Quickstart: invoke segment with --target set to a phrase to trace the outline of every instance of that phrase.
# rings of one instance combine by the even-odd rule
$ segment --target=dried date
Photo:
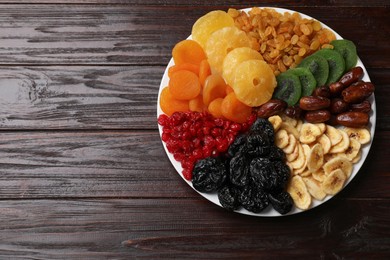
[[[317,110],[327,108],[330,106],[330,99],[323,97],[307,96],[305,96],[301,98],[299,104],[300,108],[307,111]]]
[[[331,104],[329,108],[329,111],[333,114],[339,114],[344,112],[348,110],[349,104],[344,101],[343,99],[339,98],[335,98],[331,100]]]
[[[338,124],[348,127],[359,128],[366,127],[369,121],[369,117],[367,113],[359,112],[345,112],[338,115],[337,115],[336,119]]]
[[[346,86],[344,85],[340,82],[335,82],[331,84],[330,83],[329,88],[330,92],[332,96],[336,96],[340,95],[340,93],[344,90]]]
[[[363,72],[364,73],[362,68],[358,66],[353,68],[343,75],[339,81],[339,82],[345,86],[348,86],[358,81],[363,76]]]
[[[330,90],[328,86],[321,86],[317,88],[313,91],[313,96],[321,97],[330,98],[331,96]]]
[[[309,111],[305,114],[305,120],[310,123],[321,123],[325,122],[329,120],[331,116],[331,114],[328,110],[322,109],[321,110]]]
[[[369,113],[371,110],[371,103],[367,100],[364,101],[360,103],[350,105],[350,111],[360,112]]]
[[[257,109],[257,116],[261,118],[267,118],[271,116],[275,115],[281,112],[287,107],[287,103],[285,101],[277,99],[272,99],[262,105]]]
[[[347,88],[342,91],[342,96],[344,101],[348,103],[359,103],[363,101],[367,98],[373,93],[375,89],[374,85],[370,82],[364,82],[360,81],[353,84]]]
[[[286,116],[291,117],[289,118],[300,119],[302,116],[302,112],[303,112],[301,108],[298,106],[289,106],[291,107],[287,107],[284,112]]]

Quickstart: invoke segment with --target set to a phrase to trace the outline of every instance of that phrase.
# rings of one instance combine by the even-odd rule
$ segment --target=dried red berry
[[[254,113],[245,124],[241,124],[235,123],[231,121],[218,118],[213,118],[209,113],[189,112],[175,112],[169,117],[164,114],[160,115],[158,119],[158,124],[162,126],[163,132],[161,137],[162,141],[166,143],[167,150],[174,155],[175,160],[181,163],[183,169],[182,173],[184,178],[188,180],[192,179],[192,170],[196,162],[201,159],[211,156],[215,157],[226,152],[229,146],[240,132],[246,131],[256,118]]]

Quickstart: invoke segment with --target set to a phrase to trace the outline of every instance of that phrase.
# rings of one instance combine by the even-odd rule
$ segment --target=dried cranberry
[[[162,126],[163,132],[161,137],[163,142],[165,142],[168,151],[173,154],[175,159],[181,163],[183,170],[182,174],[186,179],[190,179],[190,174],[196,161],[212,156],[216,157],[226,152],[229,146],[238,134],[246,130],[252,124],[255,119],[254,117],[250,117],[247,122],[243,124],[235,123],[231,121],[212,117],[209,113],[189,112],[174,112],[172,116],[160,115],[157,122]]]
[[[210,131],[212,132],[210,132],[213,137],[215,138],[219,136],[221,136],[222,130],[219,128],[215,127]]]
[[[163,114],[159,116],[158,120],[158,124],[162,126],[167,126],[169,121],[169,117],[167,115]]]
[[[162,133],[162,138],[161,136],[162,140],[162,141],[167,142],[170,138],[171,137],[170,134],[166,133]]]
[[[240,124],[236,123],[235,123],[231,125],[230,124],[230,129],[234,131],[235,132],[239,132],[241,129],[242,128]]]

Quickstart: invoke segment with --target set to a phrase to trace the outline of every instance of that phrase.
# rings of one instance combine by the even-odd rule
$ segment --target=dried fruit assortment
[[[238,134],[247,130],[248,128],[255,119],[255,117],[249,117],[247,122],[242,124],[235,123],[230,121],[212,117],[209,113],[189,112],[174,112],[169,118],[166,114],[159,115],[158,122],[163,128],[162,135],[162,139],[166,144],[167,149],[181,165],[183,169],[182,173],[184,178],[188,180],[192,180],[192,171],[196,161],[212,156],[217,156],[222,153],[226,152],[230,145]]]
[[[363,147],[371,141],[371,134],[367,128],[370,122],[371,107],[370,98],[375,89],[373,83],[361,81],[365,74],[363,68],[357,65],[358,58],[355,44],[349,40],[337,39],[332,31],[322,27],[321,23],[313,19],[302,18],[298,13],[280,13],[270,8],[253,8],[248,12],[231,9],[226,12],[218,10],[210,12],[198,19],[192,27],[192,38],[181,41],[174,46],[172,53],[174,65],[168,68],[168,84],[161,89],[159,104],[163,114],[159,115],[158,122],[162,129],[161,138],[167,149],[181,165],[183,177],[199,192],[215,194],[223,208],[234,211],[243,208],[256,214],[272,208],[280,214],[288,214],[295,207],[301,210],[312,208],[314,201],[323,201],[326,197],[337,194],[350,179],[354,165],[361,159]]]
[[[272,124],[264,119],[257,119],[252,125],[249,131],[240,135],[230,146],[227,154],[217,157],[210,157],[197,161],[194,168],[192,182],[195,189],[201,192],[218,192],[218,197],[222,206],[230,210],[236,210],[241,206],[251,212],[258,213],[262,211],[270,205],[281,214],[287,214],[291,209],[293,205],[293,201],[290,195],[286,191],[286,187],[290,177],[290,170],[285,162],[285,155],[281,149],[274,145],[274,132]]]

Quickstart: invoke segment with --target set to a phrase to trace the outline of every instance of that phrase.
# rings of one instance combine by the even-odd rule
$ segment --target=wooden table
[[[259,1],[261,5],[293,9],[317,18],[357,44],[359,56],[363,61],[376,88],[377,126],[373,145],[366,161],[355,179],[337,196],[323,205],[305,213],[286,217],[274,218],[253,217],[229,212],[207,201],[190,188],[176,172],[164,152],[157,129],[156,104],[160,80],[171,55],[172,45],[190,35],[192,25],[197,18],[211,10],[249,7],[257,4],[233,1],[121,0],[0,0],[0,249],[0,259],[75,259],[190,258],[277,259],[281,258],[320,259],[390,259],[390,148],[390,43],[389,2],[385,0],[335,1]]]

